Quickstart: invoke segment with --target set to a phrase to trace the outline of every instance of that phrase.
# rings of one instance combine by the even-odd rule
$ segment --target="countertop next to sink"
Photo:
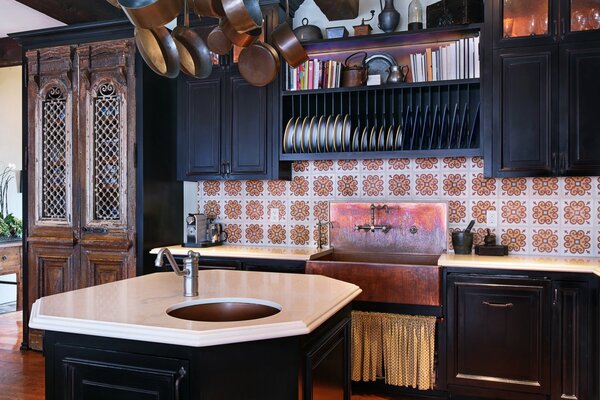
[[[196,347],[200,347],[309,334],[362,292],[356,285],[321,276],[259,272],[214,270],[199,272],[199,296],[191,298],[183,297],[183,280],[172,272],[157,273],[41,298],[33,304],[29,326],[37,329]],[[167,315],[166,310],[175,305],[198,302],[204,299],[232,299],[236,298],[265,300],[281,305],[281,311],[273,316],[252,320],[233,322],[201,322],[182,320]]]
[[[455,267],[501,269],[558,272],[583,273],[592,273],[600,277],[600,259],[596,258],[544,256],[511,255],[498,257],[492,256],[464,255],[458,255],[451,253],[441,255],[438,261],[438,265],[444,267]]]
[[[312,248],[284,247],[227,245],[201,248],[184,247],[179,245],[167,246],[173,255],[177,255],[182,256],[187,255],[188,251],[192,250],[201,254],[201,256],[214,257],[243,258],[282,260],[287,260],[308,261],[322,256],[332,252],[334,250],[327,248],[320,249]],[[155,248],[150,251],[151,254],[157,254],[160,248]]]

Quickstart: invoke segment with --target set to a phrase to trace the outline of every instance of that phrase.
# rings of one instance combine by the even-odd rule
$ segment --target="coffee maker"
[[[182,245],[185,247],[208,247],[221,245],[225,242],[227,237],[226,232],[224,232],[223,225],[219,223],[215,223],[214,219],[208,218],[203,214],[192,214],[190,213],[186,219],[186,242]]]

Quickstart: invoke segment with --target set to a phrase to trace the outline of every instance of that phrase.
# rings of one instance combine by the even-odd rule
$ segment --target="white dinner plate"
[[[288,122],[285,129],[284,133],[283,144],[283,149],[284,153],[289,153],[291,152],[293,148],[291,140],[291,131],[294,126],[294,125],[296,118],[291,118]]]

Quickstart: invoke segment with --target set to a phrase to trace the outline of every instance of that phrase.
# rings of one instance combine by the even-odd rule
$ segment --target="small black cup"
[[[458,232],[452,232],[452,243],[454,250],[455,254],[467,254],[465,255],[471,254],[472,250],[473,242],[473,232],[467,232],[462,231]]]

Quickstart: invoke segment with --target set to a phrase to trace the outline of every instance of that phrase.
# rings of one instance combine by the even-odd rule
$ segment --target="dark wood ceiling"
[[[109,20],[123,17],[123,12],[113,6],[105,0],[17,0],[18,2],[36,10],[68,25],[72,24],[105,20]],[[12,66],[21,64],[22,58],[20,46],[12,39],[8,38],[0,38],[0,67]]]
[[[77,23],[116,19],[123,16],[123,12],[113,6],[105,0],[17,0],[18,2],[49,16],[66,24],[73,24]]]

